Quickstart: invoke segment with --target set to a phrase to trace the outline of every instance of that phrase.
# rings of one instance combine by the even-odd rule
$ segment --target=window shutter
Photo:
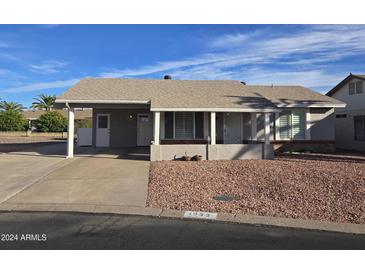
[[[305,113],[303,112],[293,112],[292,117],[292,138],[295,139],[305,139],[305,127],[306,129]]]
[[[279,117],[280,135],[280,139],[290,139],[291,135],[290,133],[291,123],[291,117],[290,112],[282,112]]]
[[[194,137],[194,133],[193,124],[194,126],[193,117],[193,113],[191,112],[176,112],[175,115],[175,138],[180,139],[193,139]]]
[[[363,93],[363,82],[361,81],[357,81],[356,84],[356,92],[357,94],[362,93]]]
[[[355,94],[355,83],[349,83],[349,94],[351,95]]]

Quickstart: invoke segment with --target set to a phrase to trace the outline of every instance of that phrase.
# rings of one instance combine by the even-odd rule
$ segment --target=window
[[[302,111],[285,111],[279,114],[279,131],[280,139],[305,139],[306,125],[306,113]]]
[[[173,112],[165,112],[164,116],[165,122],[165,138],[168,139],[172,139],[173,137],[173,130],[174,124],[173,120],[174,114]]]
[[[356,94],[364,93],[363,92],[363,82],[361,81],[357,81],[356,84]]]
[[[165,128],[165,139],[204,139],[204,112],[195,112],[197,113],[191,112],[165,112],[165,120],[164,124]]]
[[[98,128],[108,128],[108,116],[104,115],[103,116],[101,115],[99,116],[98,117]]]
[[[345,114],[336,114],[336,118],[347,118],[347,115]]]
[[[280,139],[290,139],[291,137],[291,113],[289,112],[282,112],[279,117],[280,135]]]
[[[349,83],[349,95],[351,95],[355,94],[355,83]]]
[[[354,116],[354,139],[358,141],[365,141],[365,116]]]
[[[204,113],[202,112],[196,112],[195,115],[195,138],[198,139],[203,139],[204,137]]]
[[[194,127],[193,129],[194,123],[194,119],[193,121],[194,116],[192,112],[176,112],[175,115],[175,138],[178,139],[193,139],[194,137]]]

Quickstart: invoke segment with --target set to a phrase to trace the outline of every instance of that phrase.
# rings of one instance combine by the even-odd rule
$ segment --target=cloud
[[[30,66],[32,71],[38,73],[47,74],[51,74],[60,72],[61,70],[62,69],[68,65],[68,63],[66,62],[59,61],[53,60],[49,60],[51,61],[47,61],[40,63],[42,64],[32,64],[28,66]]]
[[[0,48],[7,48],[11,46],[9,44],[4,42],[0,42]]]
[[[2,92],[7,93],[16,93],[33,91],[46,90],[46,89],[59,88],[69,87],[77,83],[80,79],[75,78],[73,79],[66,80],[60,81],[56,81],[50,82],[38,83],[26,85],[15,87],[9,88],[2,90]]]
[[[134,69],[122,70],[115,69],[110,71],[100,73],[100,77],[128,77],[153,75],[161,72],[171,74],[176,79],[234,79],[265,84],[270,83],[299,84],[311,87],[325,86],[341,79],[347,72],[343,71],[343,67],[338,65],[338,69],[333,69],[337,66],[328,67],[329,64],[339,63],[344,58],[361,55],[365,55],[365,27],[360,25],[345,26],[331,25],[324,26],[305,26],[289,31],[276,31],[273,27],[250,33],[235,33],[212,38],[206,53],[185,59],[166,61]],[[253,75],[251,67],[255,67],[255,75]]]

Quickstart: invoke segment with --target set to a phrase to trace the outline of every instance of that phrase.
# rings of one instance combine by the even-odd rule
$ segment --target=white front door
[[[137,146],[148,146],[151,144],[152,136],[152,126],[151,115],[147,113],[142,113],[144,114],[138,114],[137,117]]]
[[[96,147],[109,147],[110,143],[110,114],[97,114],[96,131]]]
[[[224,113],[224,143],[227,144],[240,144],[242,143],[241,132],[241,123],[242,125],[241,118],[241,113],[237,112],[234,112],[230,113]]]

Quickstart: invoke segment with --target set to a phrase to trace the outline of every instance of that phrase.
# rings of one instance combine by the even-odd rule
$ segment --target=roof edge
[[[352,78],[356,78],[358,79],[365,80],[365,77],[363,77],[359,75],[357,75],[350,73],[349,75],[334,87],[329,91],[325,94],[328,96],[329,96],[333,95],[336,91],[337,92],[338,89],[344,86],[347,82],[348,81]]]
[[[152,108],[149,110],[154,111],[175,111],[180,112],[178,111],[187,112],[200,112],[204,111],[209,112],[279,112],[281,111],[277,108],[262,108],[258,109],[252,108],[227,108],[229,107],[215,108],[204,107],[198,108],[197,107],[191,108],[187,107],[185,108],[181,108],[161,107],[155,107],[157,108]]]
[[[55,103],[86,103],[111,104],[150,104],[150,100],[101,100],[77,99],[65,99],[59,98],[61,99],[56,99]]]

